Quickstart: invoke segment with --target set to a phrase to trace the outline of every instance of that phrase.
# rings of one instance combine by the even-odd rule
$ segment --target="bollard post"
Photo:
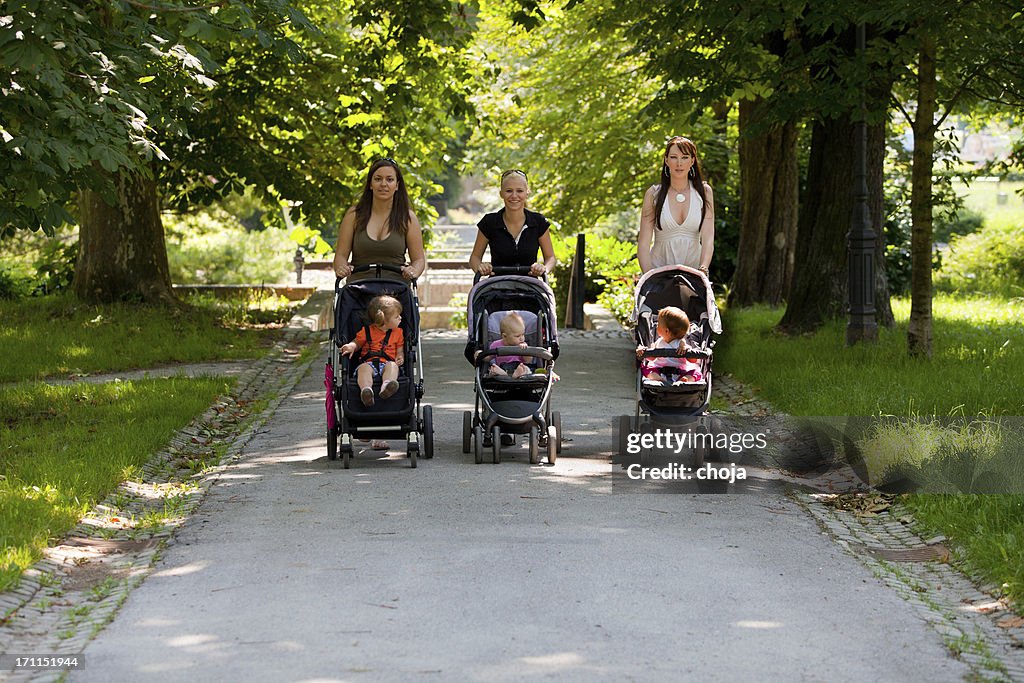
[[[577,237],[576,248],[570,269],[569,289],[564,327],[582,329],[585,321],[584,312],[585,288],[585,235],[581,232]]]
[[[298,248],[293,259],[296,275],[296,284],[302,284],[302,274],[304,266],[304,257],[302,248]]]

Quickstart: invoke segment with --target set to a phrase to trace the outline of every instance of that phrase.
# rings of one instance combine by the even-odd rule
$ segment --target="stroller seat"
[[[510,376],[492,375],[485,373],[482,379],[488,386],[492,384],[499,385],[503,383],[522,384],[532,383],[542,386],[547,382],[546,374],[533,374],[536,364],[536,358],[526,357],[522,362],[531,369],[531,373],[515,378]],[[522,310],[517,312],[524,322],[524,338],[528,346],[541,346],[541,340],[538,317],[534,312]],[[487,321],[487,339],[484,347],[485,351],[495,342],[501,338],[500,323],[511,311],[503,311],[490,312]]]

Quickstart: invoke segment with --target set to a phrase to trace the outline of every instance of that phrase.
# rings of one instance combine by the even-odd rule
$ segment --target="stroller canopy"
[[[509,275],[484,278],[474,285],[469,294],[467,311],[468,337],[466,352],[467,359],[473,362],[473,353],[487,345],[488,339],[479,337],[486,334],[487,325],[481,326],[477,319],[481,312],[493,313],[497,311],[519,310],[531,312],[544,319],[543,327],[547,334],[547,343],[556,358],[558,353],[557,330],[557,321],[553,291],[545,282],[535,277],[527,276]]]
[[[704,273],[696,269],[679,265],[670,265],[650,270],[642,276],[636,287],[634,308],[629,322],[634,325],[644,310],[656,311],[665,306],[672,305],[682,308],[692,321],[699,321],[706,318],[711,331],[719,335],[722,331],[721,320],[710,281]]]

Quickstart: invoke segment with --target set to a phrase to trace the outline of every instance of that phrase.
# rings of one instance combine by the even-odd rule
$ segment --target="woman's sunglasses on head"
[[[509,169],[501,173],[500,179],[503,180],[510,175],[515,174],[521,175],[524,179],[528,181],[528,177],[525,171],[518,169]]]

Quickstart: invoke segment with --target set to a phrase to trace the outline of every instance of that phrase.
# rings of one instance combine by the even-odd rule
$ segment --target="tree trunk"
[[[779,324],[780,332],[795,333],[812,331],[828,320],[845,315],[847,306],[847,233],[853,205],[855,122],[847,116],[814,123],[804,198],[800,208],[794,270],[785,314]],[[891,328],[893,321],[884,261],[884,221],[883,168],[885,145],[885,123],[868,124],[867,174],[870,218],[876,234],[875,283],[876,321]]]
[[[787,297],[792,274],[797,231],[798,197],[797,128],[792,122],[776,126],[761,134],[750,136],[743,134],[758,118],[764,103],[760,99],[755,101],[743,100],[739,106],[739,123],[741,134],[739,146],[741,210],[741,222],[736,268],[729,297],[729,304],[742,306],[757,303],[779,304]]]
[[[115,179],[116,189],[115,205],[108,204],[100,194],[87,190],[82,192],[80,199],[80,247],[73,286],[75,294],[84,301],[94,302],[130,301],[171,304],[176,301],[172,290],[155,180],[135,174],[122,173]]]
[[[712,139],[702,142],[700,156],[702,157],[705,180],[714,188],[725,187],[728,182],[730,153],[731,149],[728,140],[729,116],[732,106],[731,102],[727,100],[718,100],[711,104],[712,117],[711,124],[714,134]]]
[[[827,320],[845,313],[847,244],[846,236],[853,204],[854,122],[846,116],[814,123],[805,191],[799,218],[794,271],[787,308],[778,328],[784,332],[797,333],[814,330]]]
[[[913,123],[914,139],[911,176],[911,308],[908,329],[908,351],[911,356],[931,357],[932,346],[932,179],[937,88],[936,77],[936,47],[932,36],[923,34],[920,41],[920,58],[918,72],[917,112]]]

